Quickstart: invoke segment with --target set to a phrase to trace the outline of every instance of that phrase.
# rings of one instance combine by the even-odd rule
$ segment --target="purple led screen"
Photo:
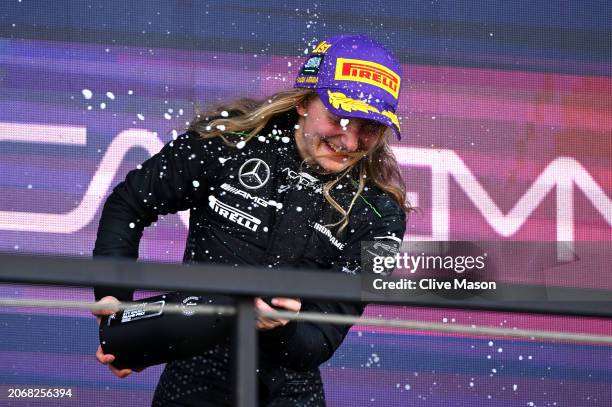
[[[402,2],[383,2],[377,14],[358,1],[350,12],[338,5],[291,3],[279,8],[274,2],[251,3],[230,1],[222,7],[169,2],[157,7],[137,1],[130,7],[114,1],[84,5],[68,1],[57,2],[56,13],[25,3],[12,5],[0,19],[0,252],[90,257],[102,205],[112,188],[130,171],[183,130],[196,108],[241,96],[264,97],[291,85],[306,49],[327,35],[344,32],[367,32],[397,52],[404,72],[400,106],[403,140],[393,146],[405,176],[410,202],[420,209],[408,218],[406,240],[518,240],[578,242],[612,240],[612,65],[609,23],[610,6],[569,2],[563,10],[552,11],[543,1],[524,9],[495,2],[496,12],[483,3],[454,2],[434,7],[417,1],[411,10]],[[467,406],[612,406],[612,348],[604,346],[360,327],[354,327],[335,357],[321,367],[329,406]],[[86,312],[5,308],[0,308],[0,405],[29,405],[30,401],[6,399],[8,388],[71,388],[74,397],[47,405],[149,405],[161,366],[120,381],[95,362],[96,323]],[[366,315],[470,325],[548,330],[611,335],[612,322],[604,319],[419,308],[369,306]],[[144,233],[139,257],[145,261],[178,262],[182,258],[188,213],[163,217]],[[41,298],[93,300],[91,290],[0,285],[0,298]],[[559,279],[552,284],[582,288],[595,286],[612,271],[604,267],[590,279]],[[510,273],[502,278],[508,282],[530,282]]]

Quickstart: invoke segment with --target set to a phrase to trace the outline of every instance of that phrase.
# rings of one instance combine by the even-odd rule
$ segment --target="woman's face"
[[[326,172],[334,173],[342,171],[371,151],[376,145],[386,126],[375,121],[356,118],[342,118],[335,115],[328,110],[318,97],[309,100],[305,105],[301,104],[297,106],[297,111],[300,116],[298,123],[298,127],[295,131],[296,144],[303,159],[312,164],[317,164]]]

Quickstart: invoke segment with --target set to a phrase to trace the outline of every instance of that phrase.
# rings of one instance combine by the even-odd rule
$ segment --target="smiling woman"
[[[190,208],[190,222],[184,262],[314,269],[355,274],[361,271],[361,241],[385,239],[399,246],[405,230],[405,215],[409,208],[405,200],[405,186],[388,142],[391,135],[400,136],[396,112],[399,90],[399,65],[385,48],[365,36],[337,36],[320,43],[301,68],[294,89],[284,90],[262,101],[242,99],[195,116],[187,132],[171,142],[118,185],[107,200],[101,217],[94,255],[137,257],[142,230],[161,215]],[[325,398],[318,366],[329,359],[342,342],[350,327],[259,316],[256,325],[260,332],[260,406],[325,406]],[[216,343],[191,357],[173,360],[171,356],[156,359],[168,361],[155,393],[154,406],[231,405],[231,332],[216,332]],[[365,305],[339,302],[274,297],[269,303],[258,298],[254,306],[261,311],[272,311],[271,306],[295,312],[303,310],[324,313],[360,315]],[[131,299],[131,292],[97,288],[96,297],[110,303]],[[121,378],[134,372],[130,369],[118,369],[111,364],[120,362],[99,348],[97,358]]]
[[[303,102],[296,107],[297,111],[300,116],[295,134],[295,139],[302,158],[309,163],[318,165],[322,171],[331,173],[343,171],[371,153],[382,138],[386,129],[384,125],[367,119],[353,118],[341,118],[333,114],[324,106],[319,97],[314,97]]]

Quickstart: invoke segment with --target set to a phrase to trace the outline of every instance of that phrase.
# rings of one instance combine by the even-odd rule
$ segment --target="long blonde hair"
[[[372,206],[362,195],[368,179],[385,192],[407,213],[413,210],[406,198],[406,187],[397,162],[389,146],[390,129],[382,131],[374,148],[362,159],[355,161],[337,177],[323,185],[323,194],[325,198],[341,215],[341,219],[332,226],[340,226],[339,232],[347,226],[349,215],[356,201],[360,198]],[[246,142],[263,130],[270,120],[277,115],[290,112],[295,109],[298,104],[305,104],[317,95],[315,91],[308,89],[289,89],[276,93],[266,100],[258,101],[247,98],[239,99],[229,103],[219,105],[209,111],[197,113],[194,119],[190,124],[188,130],[198,133],[203,138],[221,137],[229,145],[236,145],[227,138],[226,133],[241,134]],[[347,209],[343,208],[332,196],[331,191],[338,182],[346,176],[350,176],[354,170],[358,175],[358,180],[350,179],[357,189]]]

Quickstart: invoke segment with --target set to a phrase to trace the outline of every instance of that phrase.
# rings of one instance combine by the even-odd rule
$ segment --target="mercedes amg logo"
[[[249,189],[257,189],[263,186],[268,182],[270,175],[270,170],[268,165],[262,160],[257,158],[253,158],[246,161],[239,169],[239,182],[245,187]]]

